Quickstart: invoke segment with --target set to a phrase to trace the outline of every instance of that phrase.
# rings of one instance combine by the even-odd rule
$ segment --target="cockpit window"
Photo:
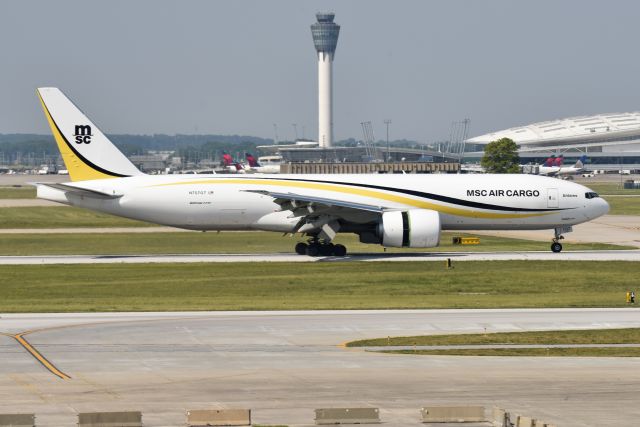
[[[595,192],[586,192],[585,195],[586,198],[589,199],[597,198],[600,196]]]

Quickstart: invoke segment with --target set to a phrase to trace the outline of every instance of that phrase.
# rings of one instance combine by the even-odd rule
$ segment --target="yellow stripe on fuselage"
[[[66,167],[70,175],[71,181],[79,181],[101,179],[111,179],[113,176],[108,175],[94,169],[79,158],[67,145],[63,136],[61,135],[42,98],[38,91],[38,96],[42,105],[46,117]]]
[[[500,219],[523,218],[548,215],[555,212],[533,213],[511,213],[507,214],[503,213],[482,212],[469,208],[452,207],[414,199],[404,196],[373,190],[350,187],[348,185],[315,183],[296,181],[284,181],[265,179],[223,179],[208,179],[184,181],[152,185],[151,187],[162,186],[188,185],[193,184],[247,184],[302,188],[336,192],[346,194],[350,194],[399,203],[421,209],[428,209],[453,215],[475,218]]]

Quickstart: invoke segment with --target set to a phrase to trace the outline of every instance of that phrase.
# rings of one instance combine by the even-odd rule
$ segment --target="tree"
[[[481,161],[481,165],[485,169],[487,173],[520,173],[520,168],[519,164],[520,160],[517,151],[517,146],[515,142],[509,138],[501,138],[501,139],[493,141],[486,145],[484,151],[484,155]]]

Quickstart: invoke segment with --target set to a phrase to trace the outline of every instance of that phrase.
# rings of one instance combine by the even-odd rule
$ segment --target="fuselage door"
[[[558,202],[558,189],[556,188],[551,188],[547,189],[547,196],[548,196],[547,200],[548,204],[548,208],[557,208],[559,207]]]

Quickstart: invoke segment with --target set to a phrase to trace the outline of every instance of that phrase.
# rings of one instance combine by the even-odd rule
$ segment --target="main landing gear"
[[[319,256],[337,256],[342,257],[346,255],[347,251],[346,246],[339,244],[334,244],[329,241],[321,240],[317,238],[313,238],[308,241],[308,243],[300,242],[295,245],[295,250],[298,255]]]
[[[560,253],[561,252],[563,247],[561,243],[558,242],[563,239],[565,238],[561,235],[563,229],[557,228],[554,229],[554,234],[555,236],[552,241],[551,248],[552,252],[556,253]]]

